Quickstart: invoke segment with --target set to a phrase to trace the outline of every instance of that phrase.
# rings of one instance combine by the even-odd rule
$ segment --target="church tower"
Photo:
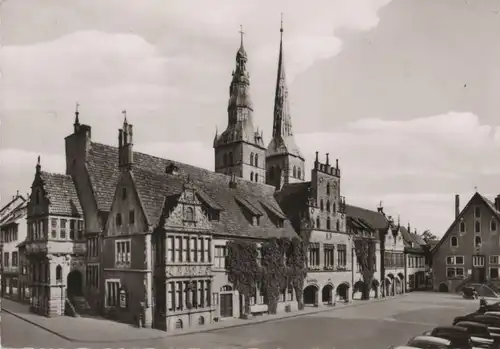
[[[266,183],[275,186],[278,191],[286,184],[300,182],[304,182],[304,169],[305,161],[297,145],[293,136],[292,126],[288,96],[288,89],[286,83],[283,50],[283,21],[281,21],[281,33],[279,54],[277,78],[275,96],[273,126],[273,132],[271,140],[266,151]]]
[[[229,175],[234,174],[234,175],[254,182],[265,183],[265,175],[266,171],[265,158],[265,149],[262,132],[254,129],[253,120],[253,106],[250,95],[249,88],[249,74],[246,69],[247,55],[243,43],[243,32],[241,29],[241,43],[236,55],[236,68],[233,72],[229,92],[230,96],[227,109],[228,115],[228,124],[226,130],[220,135],[216,133],[213,144],[215,155],[215,172],[222,173]]]

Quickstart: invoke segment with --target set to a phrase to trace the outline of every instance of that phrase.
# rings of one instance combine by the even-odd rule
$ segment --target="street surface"
[[[80,343],[69,342],[57,336],[6,313],[2,313],[2,346],[12,348],[28,347],[43,348],[209,348],[227,349],[232,348],[287,349],[322,348],[349,349],[385,349],[394,344],[405,344],[410,338],[438,325],[450,325],[454,317],[477,309],[479,301],[463,300],[458,294],[424,293],[419,292],[380,302],[376,302],[293,318],[235,328],[227,328],[208,333],[197,333],[188,335],[123,343]],[[89,340],[93,336],[89,333]]]

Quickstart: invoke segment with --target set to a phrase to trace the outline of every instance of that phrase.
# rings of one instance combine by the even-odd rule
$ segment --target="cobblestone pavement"
[[[413,293],[408,295],[381,302],[376,302],[292,318],[234,328],[222,329],[207,333],[195,333],[182,336],[139,340],[132,342],[105,344],[107,343],[80,343],[65,341],[45,331],[11,316],[2,315],[2,344],[6,347],[87,348],[214,348],[220,349],[233,348],[251,348],[268,349],[285,348],[300,349],[317,347],[322,348],[349,349],[384,349],[393,344],[404,344],[409,338],[437,325],[449,325],[454,317],[475,310],[478,305],[478,301],[466,301],[457,295],[430,293]],[[26,333],[31,334],[27,338]]]

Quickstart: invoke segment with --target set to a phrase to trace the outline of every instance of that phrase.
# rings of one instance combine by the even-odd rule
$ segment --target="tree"
[[[422,239],[427,243],[432,240],[438,240],[438,238],[434,235],[432,234],[430,230],[426,229],[421,235]]]
[[[261,272],[257,261],[258,255],[256,243],[241,241],[230,241],[227,246],[228,248],[228,254],[226,260],[226,266],[229,282],[233,284],[235,289],[244,296],[245,303],[244,306],[244,315],[250,314],[250,298],[255,292],[257,280],[259,279]]]
[[[287,284],[287,269],[284,258],[286,251],[290,245],[290,239],[286,238],[271,238],[263,243],[261,248],[262,254],[261,279],[266,295],[269,314],[277,314],[277,306],[279,299],[280,293],[285,291]]]
[[[286,263],[287,269],[287,286],[293,287],[298,304],[298,309],[300,310],[304,309],[303,296],[303,292],[304,282],[307,275],[307,248],[310,234],[302,240],[296,237],[292,238],[287,253]]]
[[[354,240],[356,257],[358,262],[360,266],[360,270],[363,280],[362,299],[367,301],[370,297],[370,291],[373,280],[375,270],[376,256],[376,248],[375,241],[371,239],[367,238],[358,238]]]

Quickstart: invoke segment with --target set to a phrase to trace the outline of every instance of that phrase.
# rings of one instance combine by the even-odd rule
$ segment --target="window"
[[[313,267],[318,267],[320,263],[320,254],[319,256],[320,251],[320,247],[318,243],[310,243],[308,247],[308,264],[310,268]]]
[[[447,269],[447,278],[451,279],[458,278],[463,278],[464,276],[464,268],[458,267],[450,267],[448,268]]]
[[[476,221],[475,224],[475,231],[476,233],[480,233],[481,231],[481,225],[480,221]]]
[[[115,243],[115,263],[121,265],[126,265],[131,263],[131,241],[129,240],[116,240]]]
[[[194,211],[192,207],[186,207],[185,212],[185,220],[190,222],[194,221]]]
[[[87,253],[88,257],[97,257],[98,255],[98,237],[89,237],[87,241]]]
[[[76,239],[75,238],[75,220],[70,220],[69,223],[70,229],[69,227],[70,231],[69,238],[72,240]]]
[[[135,224],[135,212],[134,210],[130,210],[129,213],[129,224],[131,225]]]
[[[205,242],[203,246],[204,246],[204,253],[203,251],[204,256],[203,261],[207,263],[211,262],[210,247],[210,240],[209,238],[205,238],[204,242]]]
[[[169,282],[168,284],[167,303],[168,309],[169,311],[173,311],[175,308],[175,297],[174,299],[175,291],[175,283],[173,282]]]
[[[183,305],[182,288],[183,290],[182,284],[184,283],[180,282],[176,282],[175,293],[176,295],[175,300],[176,310],[181,310],[183,309]]]
[[[119,227],[122,225],[122,218],[120,213],[117,213],[116,216],[116,226]]]
[[[334,245],[329,244],[325,244],[324,247],[324,265],[325,269],[333,269],[334,265]]]
[[[326,211],[329,212],[330,212],[331,206],[329,199],[328,201],[327,199],[326,206]]]
[[[299,166],[298,170],[298,174],[297,178],[300,179],[301,179],[301,169]]]
[[[60,227],[60,239],[65,239],[67,238],[66,231],[66,224],[67,220],[65,219],[61,219],[60,222],[61,226]]]
[[[167,261],[169,262],[173,262],[174,260],[174,252],[173,248],[174,244],[174,237],[167,237]]]
[[[255,175],[255,182],[258,182],[259,177],[257,172]]]
[[[476,218],[480,218],[481,216],[481,212],[480,207],[475,207],[475,216]]]
[[[326,190],[326,194],[329,195],[330,195],[330,183],[327,183]]]
[[[181,262],[183,261],[182,246],[182,237],[176,237],[175,240],[174,251],[175,249],[175,257],[174,255],[175,261]]]
[[[120,285],[120,281],[115,279],[111,279],[113,280],[106,280],[105,289],[106,287],[106,301],[105,306],[108,307],[114,307],[118,306],[119,302]]]
[[[126,200],[127,196],[127,188],[122,188],[122,192],[121,190],[122,196],[122,200]]]
[[[56,281],[57,283],[61,283],[62,281],[62,268],[59,264],[56,268]]]
[[[296,178],[296,166],[293,166],[293,177]]]
[[[343,244],[339,244],[338,247],[338,258],[337,265],[341,267],[345,267],[347,264],[347,246]]]
[[[497,223],[495,219],[494,218],[491,222],[490,226],[490,230],[493,232],[496,232],[497,230]]]
[[[320,229],[320,220],[319,215],[316,219],[316,228],[319,229]]]
[[[225,269],[226,267],[226,246],[215,246],[214,266],[216,268]]]
[[[324,206],[323,199],[320,199],[320,210],[323,211],[324,210]]]
[[[490,256],[489,259],[489,264],[493,264],[497,265],[500,264],[499,261],[499,256]]]
[[[463,265],[464,263],[464,256],[447,256],[446,260],[446,264],[449,265]]]
[[[250,181],[253,181],[254,179],[254,174],[255,173],[251,172],[250,177]]]
[[[198,245],[197,243],[198,250],[197,248],[197,261],[200,262],[204,262],[203,257],[204,257],[203,253],[204,249],[204,239],[202,238],[198,238],[197,241]]]
[[[253,166],[254,164],[254,155],[253,151],[250,155],[250,165]]]
[[[181,249],[182,255],[182,260],[185,261],[189,262],[190,261],[189,250],[189,237],[183,237],[182,242],[183,240],[183,245]]]
[[[87,287],[95,289],[99,289],[99,269],[97,264],[88,264],[86,268],[86,283]]]
[[[456,236],[452,236],[450,242],[452,247],[457,247],[458,245],[458,238]]]
[[[336,222],[336,231],[340,231],[340,222],[338,219]]]
[[[327,217],[326,228],[327,230],[331,230],[331,221],[330,217]]]
[[[9,267],[9,252],[4,252],[4,265],[5,267]]]
[[[210,286],[211,282],[212,281],[209,280],[205,281],[205,292],[204,294],[206,298],[205,302],[206,306],[210,306],[211,304],[211,296],[210,298],[211,292],[211,288]]]
[[[477,247],[481,246],[481,237],[479,236],[475,236],[475,246]]]
[[[484,267],[485,262],[485,258],[484,256],[480,256],[474,255],[473,258],[473,267]]]
[[[12,252],[12,265],[13,267],[17,267],[18,265],[18,253],[19,252],[16,251]]]
[[[197,260],[197,239],[196,237],[192,237],[190,240],[190,248],[189,246],[190,254],[190,261],[192,262],[196,262]]]
[[[84,221],[83,220],[79,220],[78,223],[78,240],[83,240],[84,225]]]
[[[255,167],[259,167],[259,159],[258,154],[255,154],[255,158],[254,163]]]
[[[499,268],[497,267],[491,267],[490,270],[490,278],[493,279],[499,279]]]
[[[459,229],[460,233],[464,233],[466,229],[466,226],[464,221],[461,221],[459,225]]]

